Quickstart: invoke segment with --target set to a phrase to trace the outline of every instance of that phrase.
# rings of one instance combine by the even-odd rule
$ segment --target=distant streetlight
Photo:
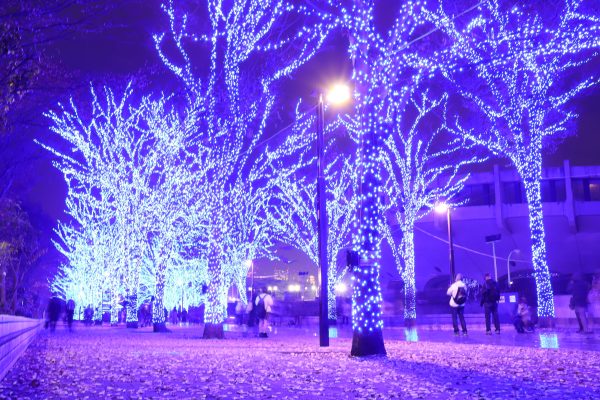
[[[510,274],[510,259],[513,253],[514,253],[518,255],[520,254],[520,250],[518,249],[513,249],[509,254],[507,258],[507,272],[508,288],[510,288],[511,284],[512,284]]]
[[[453,245],[452,231],[451,214],[451,209],[449,205],[443,202],[440,202],[435,205],[434,209],[437,213],[441,214],[446,213],[447,219],[448,238],[449,246],[449,261],[450,267],[451,283],[453,283],[455,278],[454,252]]]
[[[320,347],[329,347],[328,295],[328,275],[327,252],[328,224],[326,206],[324,170],[324,110],[323,93],[318,96],[317,113],[317,167],[318,171],[317,184],[318,238],[319,269],[321,274],[320,297],[319,329]],[[347,85],[335,84],[328,92],[326,97],[328,102],[333,105],[340,105],[350,100],[350,90]]]

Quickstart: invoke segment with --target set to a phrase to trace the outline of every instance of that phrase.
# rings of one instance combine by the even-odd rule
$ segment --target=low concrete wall
[[[42,328],[44,324],[42,320],[6,315],[0,315],[0,380],[2,380],[8,371],[17,360]]]

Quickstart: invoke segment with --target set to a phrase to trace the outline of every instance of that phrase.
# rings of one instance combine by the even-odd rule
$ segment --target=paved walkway
[[[386,346],[389,356],[360,359],[349,357],[350,341],[347,330],[340,330],[329,348],[320,348],[314,331],[291,328],[278,328],[267,340],[230,331],[226,340],[201,340],[201,327],[174,328],[172,333],[153,334],[149,328],[130,330],[120,327],[82,327],[71,333],[60,329],[54,334],[43,332],[0,384],[0,398],[23,399],[325,399],[525,399],[600,399],[600,354],[597,350],[597,336],[577,336],[568,332],[530,334],[515,342],[516,334],[508,332],[491,337],[475,330],[467,337],[454,337],[451,331],[386,329]],[[549,348],[539,348],[545,341]]]

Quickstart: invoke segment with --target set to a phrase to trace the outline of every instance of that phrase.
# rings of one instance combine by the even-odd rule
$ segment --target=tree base
[[[541,328],[555,328],[555,318],[551,317],[539,317],[538,320],[538,326]]]
[[[162,322],[164,323],[153,323],[153,332],[158,333],[167,333],[171,332],[170,330],[166,328],[166,323]]]
[[[408,328],[413,328],[417,325],[416,323],[416,319],[412,318],[405,318],[404,321],[404,326]]]
[[[126,323],[126,327],[128,328],[137,329],[138,327],[138,321],[129,321]]]
[[[360,333],[355,330],[353,334],[353,339],[352,343],[351,356],[358,357],[362,357],[376,355],[386,356],[386,352],[383,339],[382,331],[378,329],[373,332],[365,333]]]
[[[212,324],[206,323],[204,327],[203,339],[224,339],[224,333],[223,324]]]
[[[101,321],[96,320],[95,322],[94,320],[94,325],[97,326],[101,326],[103,322],[104,321],[99,320]]]

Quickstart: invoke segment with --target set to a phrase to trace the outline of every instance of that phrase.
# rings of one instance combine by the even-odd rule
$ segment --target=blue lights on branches
[[[548,22],[542,13],[544,4],[540,2],[540,12],[536,13],[513,2],[490,0],[481,2],[477,13],[463,24],[454,23],[444,9],[442,4],[435,10],[422,9],[427,19],[446,36],[449,45],[438,54],[441,71],[476,109],[482,121],[473,127],[462,118],[456,117],[456,131],[467,140],[485,147],[494,154],[508,158],[516,168],[524,183],[529,210],[529,222],[531,234],[534,272],[537,289],[538,312],[540,317],[554,317],[553,295],[547,261],[540,186],[542,167],[542,150],[547,143],[565,136],[576,115],[566,107],[568,102],[584,90],[598,82],[598,77],[589,77],[570,87],[562,78],[591,59],[594,50],[600,47],[600,21],[596,15],[586,13],[580,0],[567,0],[559,17]]]

